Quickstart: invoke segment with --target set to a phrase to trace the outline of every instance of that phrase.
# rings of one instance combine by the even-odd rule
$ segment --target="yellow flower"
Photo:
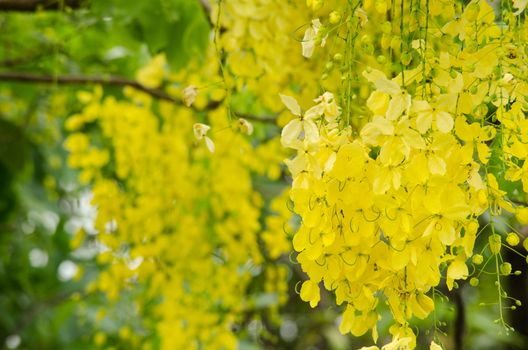
[[[456,229],[457,225],[457,221],[466,219],[471,212],[469,206],[466,204],[464,192],[457,186],[451,184],[447,184],[427,194],[424,198],[424,206],[432,216],[426,229],[423,234],[425,236],[436,234],[442,243],[446,245],[451,245],[455,240],[459,234]]]
[[[320,137],[318,128],[313,119],[321,115],[315,112],[320,111],[320,108],[313,107],[304,114],[303,114],[299,105],[295,99],[289,96],[280,94],[281,99],[290,112],[295,116],[298,117],[290,121],[283,129],[281,135],[281,142],[284,147],[294,147],[299,138],[303,133],[303,140],[309,143],[314,143],[318,142]]]
[[[321,24],[319,18],[312,20],[311,24],[305,32],[302,42],[302,55],[307,58],[310,58],[313,54],[315,46],[316,40]],[[324,47],[324,44],[320,45]]]
[[[370,68],[363,72],[363,76],[370,82],[373,83],[377,90],[390,95],[391,98],[386,113],[386,118],[389,120],[396,120],[404,114],[407,114],[411,105],[411,96],[406,91],[401,89],[399,85],[393,80],[389,80],[384,73],[378,70]]]
[[[320,300],[320,293],[319,286],[311,280],[306,280],[302,285],[300,293],[301,299],[310,303],[310,305],[312,308],[316,307]]]
[[[448,268],[447,273],[446,283],[449,290],[453,289],[453,284],[454,280],[462,279],[466,279],[469,273],[468,268],[465,262],[465,256],[461,256],[451,262]]]
[[[193,103],[195,101],[197,94],[198,96],[198,91],[197,87],[193,85],[188,85],[183,91],[183,101],[185,105],[185,106],[190,107]]]
[[[325,92],[325,93],[314,100],[322,110],[322,113],[318,114],[324,114],[327,121],[330,122],[340,115],[341,111],[336,102],[333,94],[329,92]]]
[[[414,100],[412,107],[412,111],[416,116],[415,123],[416,121],[416,127],[419,132],[423,134],[427,132],[431,127],[434,119],[436,128],[443,133],[448,133],[453,129],[454,121],[451,115],[447,112],[440,109],[436,106],[431,106],[427,101],[419,100]]]
[[[250,135],[252,134],[254,130],[253,126],[250,122],[243,118],[239,118],[238,121],[239,127],[242,132],[248,135]]]
[[[466,27],[468,24],[468,22],[465,17],[456,16],[453,20],[452,20],[445,24],[442,28],[442,32],[449,34],[454,37],[456,37],[460,38],[460,40],[464,41],[466,34]]]
[[[201,140],[204,139],[207,147],[210,152],[214,154],[215,148],[215,146],[212,140],[207,136],[206,135],[209,130],[210,130],[210,126],[200,123],[196,123],[193,125],[193,129],[194,135],[197,140]]]

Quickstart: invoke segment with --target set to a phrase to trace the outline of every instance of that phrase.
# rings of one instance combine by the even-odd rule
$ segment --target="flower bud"
[[[500,252],[501,246],[501,236],[497,234],[492,234],[489,238],[489,246],[492,253],[493,254],[497,254]]]
[[[510,263],[506,262],[505,262],[500,265],[500,270],[503,275],[510,275],[512,270],[512,265]]]
[[[337,11],[332,11],[329,15],[329,22],[332,24],[336,24],[340,22],[341,18],[341,14]]]
[[[253,126],[250,122],[243,118],[239,118],[238,123],[239,123],[239,127],[242,132],[248,135],[251,135],[253,132]]]
[[[520,243],[520,239],[518,235],[516,233],[512,232],[509,232],[506,238],[507,243],[511,246],[513,247],[518,245]]]
[[[478,265],[482,264],[484,259],[482,255],[480,254],[475,254],[472,258],[472,260],[473,264]]]
[[[341,62],[343,59],[343,55],[339,53],[337,53],[333,56],[333,60],[337,62]]]

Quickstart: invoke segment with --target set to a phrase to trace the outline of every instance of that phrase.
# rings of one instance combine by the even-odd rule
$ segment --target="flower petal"
[[[279,94],[280,97],[283,103],[288,109],[293,114],[297,116],[301,116],[301,109],[297,101],[292,97],[287,95]]]

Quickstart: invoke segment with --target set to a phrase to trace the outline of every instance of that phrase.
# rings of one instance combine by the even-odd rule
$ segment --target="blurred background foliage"
[[[77,174],[68,167],[63,143],[66,135],[64,124],[66,117],[79,111],[78,86],[66,86],[54,82],[54,77],[65,75],[117,76],[133,80],[138,69],[143,66],[157,53],[164,52],[172,72],[180,71],[189,60],[203,62],[212,35],[205,2],[186,0],[165,0],[131,1],[127,0],[57,1],[0,1],[0,347],[12,349],[91,349],[95,346],[129,349],[134,347],[126,340],[138,321],[134,308],[125,294],[117,305],[109,306],[103,295],[86,292],[86,286],[98,272],[94,249],[72,250],[73,234],[82,228],[88,235],[93,234],[94,209],[90,204],[90,193],[77,180]],[[319,307],[313,310],[296,295],[296,285],[302,275],[298,267],[284,256],[281,261],[289,265],[289,302],[281,309],[282,323],[277,327],[268,325],[259,315],[251,315],[240,335],[240,349],[349,349],[360,345],[362,340],[339,335],[335,322],[337,313],[325,293]],[[446,297],[439,307],[439,315],[445,318],[446,345],[454,335],[464,336],[469,349],[527,349],[522,336],[504,336],[494,322],[496,309],[479,306],[484,299],[493,302],[497,297],[493,288],[476,289],[464,286]],[[512,277],[509,288],[518,299],[526,301],[527,279],[522,276]],[[525,306],[514,312],[510,322],[521,334],[528,335]],[[279,193],[286,183],[272,183],[258,178],[255,186],[261,190],[268,201],[271,193]],[[10,72],[37,74],[50,78],[43,84],[26,83],[22,78],[12,79]],[[120,96],[123,88],[119,86],[105,88],[105,93]],[[237,96],[239,106],[252,103],[251,99]],[[424,347],[427,332],[425,328],[418,333]],[[159,341],[153,334],[150,341],[155,349]],[[514,270],[523,269],[524,261],[517,261]],[[265,136],[268,129],[256,130]]]
[[[78,110],[77,87],[65,88],[53,82],[43,85],[4,81],[0,78],[0,340],[0,348],[45,349],[92,349],[95,344],[112,344],[111,335],[122,335],[115,344],[121,349],[130,348],[124,339],[134,321],[130,305],[125,298],[112,311],[101,295],[87,294],[84,288],[97,272],[94,253],[89,251],[73,254],[71,242],[74,233],[81,228],[93,233],[94,208],[89,205],[90,196],[77,180],[77,176],[66,164],[67,153],[63,148],[65,133],[63,124],[67,116]],[[113,1],[89,1],[0,1],[0,69],[2,73],[15,71],[52,77],[63,74],[74,75],[116,75],[133,79],[136,71],[156,53],[164,51],[170,65],[176,72],[191,58],[202,59],[209,37],[210,26],[199,2],[181,0],[131,1],[121,0]],[[121,94],[121,88],[110,89],[110,93]]]

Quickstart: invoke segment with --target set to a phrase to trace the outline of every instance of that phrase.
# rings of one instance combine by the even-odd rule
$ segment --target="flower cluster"
[[[342,85],[335,88],[336,97],[328,91],[315,100],[316,104],[304,112],[293,97],[281,95],[283,103],[295,118],[282,129],[282,144],[295,151],[294,157],[286,161],[293,178],[290,196],[303,221],[293,241],[299,263],[309,278],[301,286],[300,297],[314,307],[320,302],[320,286],[334,293],[338,305],[345,304],[339,331],[359,336],[370,330],[376,342],[380,303],[387,303],[395,324],[389,329],[394,338],[389,348],[414,348],[417,340],[409,322],[413,317],[424,319],[435,309],[434,290],[444,280],[449,291],[469,276],[468,261],[472,256],[479,229],[478,218],[487,211],[492,217],[506,211],[525,223],[526,208],[508,200],[514,193],[501,189],[503,181],[523,184],[516,192],[522,202],[528,189],[526,123],[528,83],[526,76],[526,39],[528,25],[516,18],[526,5],[516,2],[517,12],[502,7],[499,19],[487,1],[474,0],[464,7],[454,1],[436,2],[423,0],[412,3],[404,1],[369,1],[344,3],[305,33],[310,38],[333,25],[339,38],[347,38],[344,52],[334,54],[334,61],[341,61]],[[493,233],[489,245],[490,258],[499,259],[501,236]],[[385,16],[390,11],[393,20],[376,26],[374,19]],[[509,275],[512,271],[502,264],[497,275]],[[386,54],[399,64],[385,67]],[[518,234],[512,231],[510,241],[518,240]],[[306,57],[307,45],[303,42],[302,53]],[[499,296],[504,295],[498,282]],[[315,47],[309,46],[310,57]]]
[[[133,295],[135,310],[145,321],[131,337],[135,345],[152,343],[152,335],[157,334],[164,349],[186,348],[235,349],[238,341],[233,327],[244,321],[244,315],[260,307],[259,300],[271,295],[268,307],[276,319],[278,307],[287,301],[286,269],[269,263],[289,251],[290,245],[283,232],[282,217],[291,213],[277,204],[272,204],[273,216],[261,221],[265,204],[260,193],[255,190],[252,177],[257,174],[277,177],[278,161],[268,151],[279,147],[272,142],[252,145],[248,136],[252,131],[252,124],[243,118],[232,124],[225,108],[210,110],[206,116],[208,124],[198,123],[193,109],[167,102],[156,103],[143,93],[130,89],[124,90],[125,98],[105,97],[100,88],[93,93],[82,93],[84,108],[68,119],[66,126],[71,133],[64,145],[70,151],[69,165],[80,170],[81,179],[90,185],[93,196],[92,204],[97,207],[96,237],[86,237],[86,244],[96,244],[100,251],[97,258],[101,272],[89,287],[92,292],[102,291],[110,302],[118,302],[123,295]],[[260,246],[261,232],[266,248]],[[257,280],[261,289],[253,287]],[[149,318],[157,321],[149,324]]]

